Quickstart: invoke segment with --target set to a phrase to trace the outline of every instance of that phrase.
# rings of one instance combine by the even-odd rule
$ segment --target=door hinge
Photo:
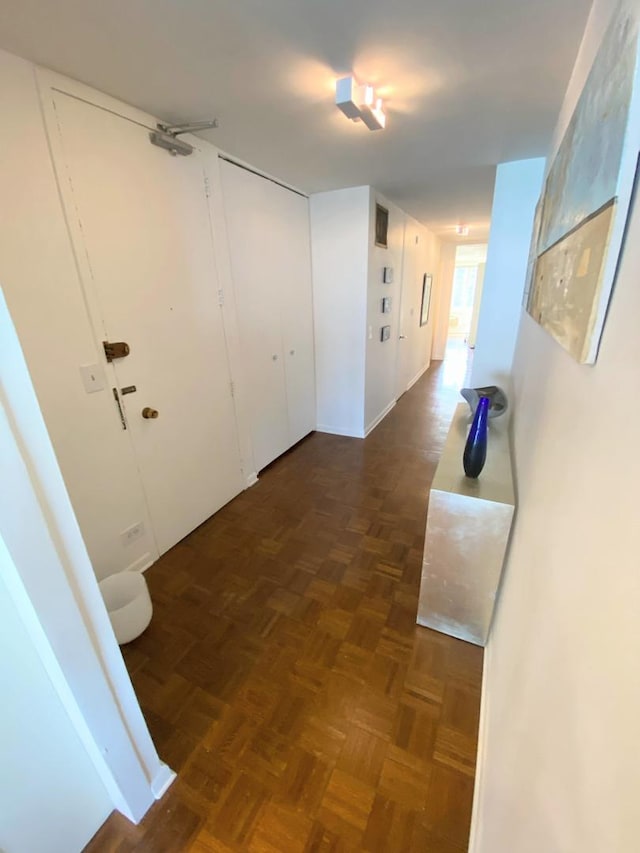
[[[210,192],[210,183],[208,175],[204,174],[204,180],[205,194],[207,198],[210,198],[211,193]]]
[[[218,289],[218,302],[219,306],[224,306],[225,302],[224,297],[224,290],[222,289]]]
[[[235,397],[235,386],[233,381],[231,381],[230,384],[230,388],[231,396],[234,397]]]

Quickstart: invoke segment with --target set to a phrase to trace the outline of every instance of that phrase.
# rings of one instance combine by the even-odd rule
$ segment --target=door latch
[[[117,405],[122,427],[123,430],[127,430],[127,424],[120,398],[118,394],[117,388],[112,388],[114,399]]]
[[[104,341],[103,346],[107,362],[111,362],[115,359],[123,358],[129,355],[130,351],[129,345],[125,342],[112,342]]]

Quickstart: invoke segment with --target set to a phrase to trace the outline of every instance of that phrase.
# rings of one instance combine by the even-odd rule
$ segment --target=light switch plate
[[[97,364],[80,365],[80,372],[83,384],[86,392],[91,393],[104,390],[105,386],[105,380],[101,365]]]

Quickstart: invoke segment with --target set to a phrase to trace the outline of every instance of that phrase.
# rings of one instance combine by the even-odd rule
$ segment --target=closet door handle
[[[277,354],[273,354],[272,357],[272,359],[274,362],[278,360],[278,356]]]
[[[293,356],[295,355],[295,349],[291,349],[290,351],[290,355]]]

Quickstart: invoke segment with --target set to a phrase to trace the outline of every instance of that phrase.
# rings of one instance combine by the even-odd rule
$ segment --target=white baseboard
[[[408,383],[406,390],[408,391],[424,374],[428,370],[430,366],[430,361],[426,365],[421,368],[412,380]]]
[[[364,431],[356,431],[340,427],[321,424],[316,425],[316,431],[345,437],[360,438],[365,438]]]
[[[254,485],[258,482],[258,477],[256,472],[252,472],[248,475],[247,475],[245,488],[249,488]]]
[[[491,643],[484,650],[481,698],[478,738],[472,814],[470,829],[468,853],[480,853],[480,845],[482,821],[479,802],[481,795],[483,784],[484,758],[486,753],[486,740],[488,735],[489,703],[488,674],[490,667]]]
[[[168,789],[176,778],[176,774],[169,766],[162,762],[160,768],[151,783],[151,788],[156,800],[161,799],[164,794]]]
[[[132,572],[145,572],[155,561],[149,553],[147,552],[128,566],[126,567],[125,571]]]
[[[316,431],[319,432],[341,436],[361,439],[366,437],[384,418],[393,408],[397,402],[394,399],[380,414],[376,416],[364,430],[357,430],[344,428],[339,426],[320,424],[316,425]]]
[[[396,405],[396,401],[394,399],[381,413],[372,420],[365,430],[365,437],[369,435],[372,431],[386,416]]]

